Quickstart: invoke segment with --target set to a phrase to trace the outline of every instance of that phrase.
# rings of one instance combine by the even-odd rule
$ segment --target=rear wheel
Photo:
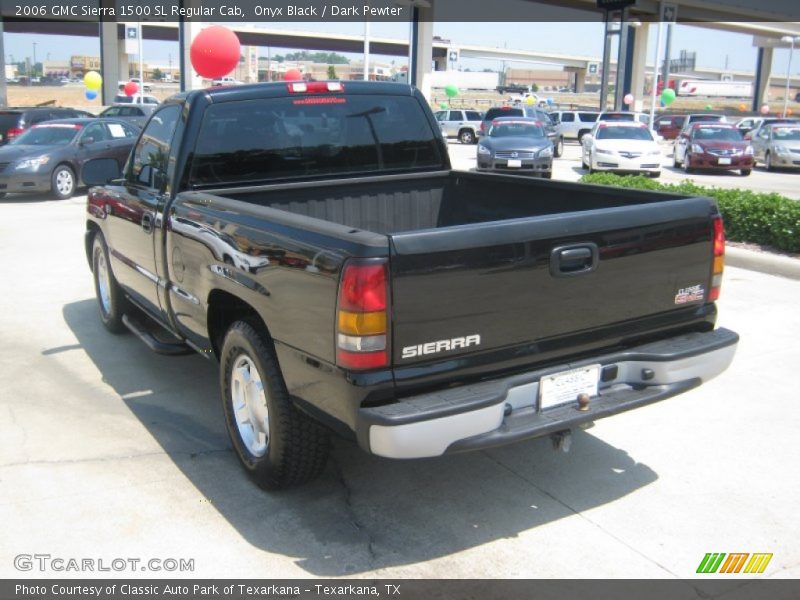
[[[684,157],[683,165],[684,171],[688,174],[690,174],[694,172],[694,170],[691,166],[691,158],[689,154],[687,153]]]
[[[67,165],[59,165],[53,172],[51,179],[51,190],[54,196],[58,199],[65,199],[69,198],[74,194],[76,186],[76,179],[73,170]]]
[[[745,177],[750,175],[751,173],[751,169],[741,169],[740,171],[740,175]]]
[[[775,169],[772,162],[771,154],[772,153],[768,152],[765,155],[765,167],[767,171],[774,171]]]
[[[0,192],[0,199],[4,198],[7,194],[6,192]]]
[[[122,321],[122,316],[128,308],[129,304],[122,290],[116,281],[111,270],[108,249],[102,234],[98,231],[94,237],[92,247],[92,267],[94,284],[101,320],[106,329],[113,333],[121,333],[127,330]]]
[[[550,171],[542,173],[542,178],[548,179],[552,179],[552,171]]]
[[[296,408],[289,397],[270,339],[263,331],[246,321],[238,321],[231,326],[226,335],[221,353],[220,369],[221,391],[227,429],[233,445],[243,467],[256,484],[265,489],[276,490],[301,484],[318,476],[325,467],[330,445],[329,435],[324,428]]]
[[[649,175],[650,178],[660,178],[661,175],[661,171],[653,171],[655,172],[650,172]]]
[[[578,142],[582,144],[583,138],[583,137],[589,133],[590,133],[590,130],[583,130],[579,131],[578,136],[577,135]]]
[[[460,131],[458,136],[459,140],[462,144],[471,144],[475,143],[476,139],[475,134],[470,129],[465,129]]]

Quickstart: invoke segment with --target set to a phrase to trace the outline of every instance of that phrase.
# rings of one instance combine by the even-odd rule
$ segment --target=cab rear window
[[[415,98],[402,96],[338,95],[308,96],[228,102],[211,106],[206,111],[191,161],[191,179],[196,186],[255,183],[269,181],[333,176],[358,173],[370,174],[396,171],[433,170],[442,168],[443,162],[437,138],[422,107]]]

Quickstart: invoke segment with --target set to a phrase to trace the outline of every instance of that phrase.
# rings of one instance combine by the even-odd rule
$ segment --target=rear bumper
[[[357,435],[360,445],[370,453],[391,458],[420,458],[496,446],[549,434],[671,397],[695,387],[724,371],[733,360],[739,336],[730,330],[718,329],[710,332],[687,334],[614,353],[504,378],[417,396],[385,406],[359,409],[357,423]],[[598,363],[607,368],[608,381],[600,381],[598,396],[591,398],[588,411],[577,411],[577,401],[540,411],[538,406],[539,382],[543,376],[583,366]],[[609,378],[616,366],[616,377]]]

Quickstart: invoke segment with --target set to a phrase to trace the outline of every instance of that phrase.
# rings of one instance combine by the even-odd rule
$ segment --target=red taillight
[[[386,262],[375,264],[348,264],[345,268],[340,287],[339,309],[354,312],[367,312],[382,311],[386,309]]]
[[[287,83],[287,88],[290,93],[317,93],[340,92],[344,92],[344,87],[342,83],[337,81],[315,81],[313,82],[297,82]]]
[[[713,218],[713,256],[712,279],[708,297],[709,302],[715,301],[719,298],[723,272],[724,266],[725,240],[724,227],[722,219],[719,215]]]
[[[384,259],[348,262],[343,269],[339,287],[336,321],[336,336],[337,364],[342,368],[354,370],[374,369],[389,366],[388,339],[388,316],[389,312],[388,293],[388,262]]]
[[[484,121],[482,121],[480,125],[480,130],[481,132],[485,132],[486,128],[486,122]]]
[[[25,129],[19,128],[9,128],[6,133],[6,137],[7,139],[11,139],[23,133]]]

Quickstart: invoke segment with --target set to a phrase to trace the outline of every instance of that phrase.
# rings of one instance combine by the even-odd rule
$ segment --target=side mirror
[[[94,138],[90,137],[86,137],[82,139],[81,138],[80,145],[83,146],[89,145],[94,143]]]
[[[744,135],[744,139],[749,140],[753,139],[752,138],[752,133],[753,132],[749,131]]]
[[[118,163],[115,159],[107,158],[99,158],[88,161],[83,165],[81,173],[81,178],[87,186],[105,185],[115,179],[119,179],[122,175],[120,167]]]

